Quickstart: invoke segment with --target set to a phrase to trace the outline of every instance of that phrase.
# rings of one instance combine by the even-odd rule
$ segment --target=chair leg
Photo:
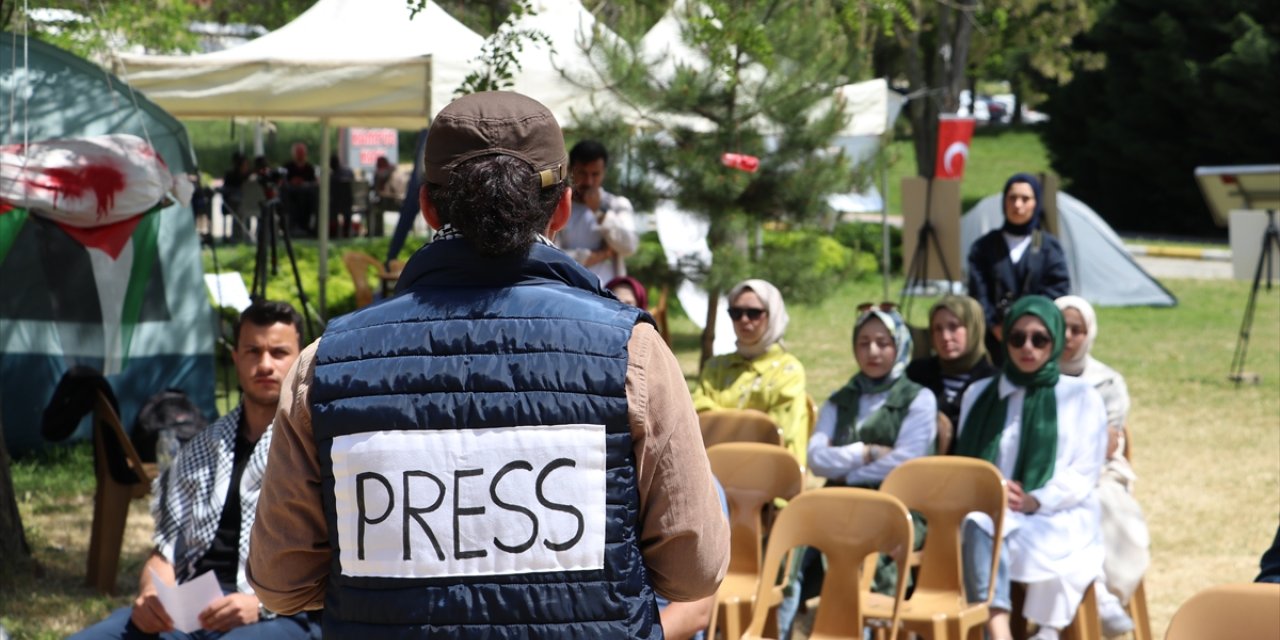
[[[94,512],[87,564],[86,583],[103,593],[114,595],[123,538],[133,487],[116,483],[107,472],[99,473],[95,497]]]
[[[1100,616],[1098,612],[1095,592],[1093,583],[1090,583],[1072,621],[1062,632],[1061,636],[1062,640],[1102,640]]]
[[[1126,609],[1134,625],[1133,640],[1152,640],[1149,617],[1147,609],[1147,600],[1145,594],[1144,582],[1140,581],[1128,603]]]

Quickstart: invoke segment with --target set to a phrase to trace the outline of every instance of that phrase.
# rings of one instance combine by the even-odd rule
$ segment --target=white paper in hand
[[[189,634],[201,629],[198,618],[199,614],[213,602],[222,597],[223,593],[213,573],[208,571],[185,583],[175,586],[168,584],[151,569],[152,581],[156,588],[158,598],[173,622],[175,630]]]

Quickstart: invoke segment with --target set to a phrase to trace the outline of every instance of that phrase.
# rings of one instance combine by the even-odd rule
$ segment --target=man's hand
[[[133,623],[140,631],[150,634],[158,634],[174,630],[173,623],[160,601],[153,586],[146,589],[135,599],[130,617]]]
[[[614,250],[610,247],[606,246],[604,248],[592,251],[587,258],[583,265],[587,267],[590,267],[608,260],[612,260],[615,255]]]
[[[259,621],[259,600],[255,595],[243,593],[233,593],[214,601],[199,615],[199,622],[203,628],[224,633],[236,628]]]

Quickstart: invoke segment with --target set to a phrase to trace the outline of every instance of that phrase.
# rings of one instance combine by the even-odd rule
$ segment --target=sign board
[[[1231,212],[1235,210],[1280,210],[1280,165],[1242,165],[1215,167],[1196,167],[1195,177],[1217,226],[1226,226],[1231,219]]]
[[[1258,211],[1238,209],[1229,212],[1229,244],[1231,252],[1233,279],[1251,281],[1257,272],[1261,257],[1263,242],[1270,239],[1265,235],[1268,222],[1268,214]],[[1263,279],[1268,278],[1272,281],[1280,281],[1280,257],[1273,253],[1270,262],[1270,274],[1263,272]]]
[[[341,129],[339,140],[340,155],[345,165],[353,170],[362,169],[365,176],[372,175],[378,156],[385,156],[393,166],[398,163],[398,130],[388,128],[353,128]]]
[[[960,179],[928,179],[916,176],[902,179],[902,197],[904,257],[903,271],[908,272],[911,267],[910,262],[916,254],[920,230],[927,218],[930,222],[938,241],[936,245],[930,240],[926,246],[926,267],[923,277],[928,280],[939,280],[948,279],[959,282],[962,278],[962,264],[965,257],[961,255],[960,230]],[[926,199],[926,189],[932,184],[932,196]],[[943,255],[937,254],[940,246]]]

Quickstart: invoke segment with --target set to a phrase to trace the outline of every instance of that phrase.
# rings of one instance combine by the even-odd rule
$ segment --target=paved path
[[[1135,261],[1155,278],[1223,280],[1232,278],[1232,266],[1230,262],[1217,260],[1205,260],[1150,256],[1134,256]]]

